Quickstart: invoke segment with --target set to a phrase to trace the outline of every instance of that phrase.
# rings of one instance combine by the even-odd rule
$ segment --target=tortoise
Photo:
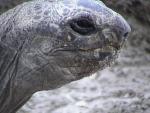
[[[33,1],[25,0],[0,0],[0,7],[1,11],[0,20],[0,113],[15,113],[35,92],[45,90],[50,90],[58,88],[73,81],[75,81],[91,75],[96,72],[105,68],[106,67],[111,65],[116,59],[121,48],[128,36],[131,31],[131,29],[129,25],[121,15],[108,8],[105,4],[100,1],[92,0],[31,0]]]

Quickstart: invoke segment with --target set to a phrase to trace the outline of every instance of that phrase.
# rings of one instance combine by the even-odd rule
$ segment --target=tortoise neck
[[[1,43],[0,46],[0,107],[0,113],[12,113],[16,112],[16,111],[19,107],[29,99],[32,94],[26,93],[28,92],[24,93],[22,91],[18,91],[21,89],[19,89],[15,86],[16,82],[14,82],[16,78],[18,70],[18,60],[20,53],[14,50],[13,50],[5,45]]]

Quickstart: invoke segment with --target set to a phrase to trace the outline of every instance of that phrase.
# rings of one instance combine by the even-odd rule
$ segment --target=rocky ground
[[[99,72],[92,76],[72,83],[65,86],[59,89],[51,91],[39,92],[33,95],[29,102],[20,109],[17,113],[150,113],[150,6],[150,1],[146,0],[103,0],[106,4],[115,10],[119,9],[119,12],[125,16],[132,28],[132,32],[127,43],[123,49],[118,59],[112,67]]]

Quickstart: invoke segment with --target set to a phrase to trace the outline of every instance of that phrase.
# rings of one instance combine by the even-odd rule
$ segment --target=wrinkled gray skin
[[[105,6],[103,3],[92,0],[39,0],[27,2],[20,5],[17,4],[21,2],[18,2],[14,0],[15,4],[10,7],[18,6],[0,15],[0,113],[15,113],[17,109],[21,107],[32,95],[34,93],[38,91],[55,89],[73,81],[78,80],[89,75],[110,65],[116,58],[118,52],[126,39],[128,34],[130,31],[130,27],[126,22],[121,16]],[[11,2],[3,2],[9,0],[0,0],[0,6],[7,6],[3,11],[8,8]]]

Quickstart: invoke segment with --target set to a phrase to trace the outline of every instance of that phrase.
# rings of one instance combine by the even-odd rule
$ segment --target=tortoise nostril
[[[128,37],[129,32],[126,32],[124,35],[124,37]]]
[[[120,30],[121,36],[122,37],[127,38],[129,34],[131,31],[131,27],[130,26],[127,22],[121,15],[117,15],[116,18],[116,22],[117,28],[119,28],[118,30]],[[119,26],[120,27],[118,27],[118,26]]]

